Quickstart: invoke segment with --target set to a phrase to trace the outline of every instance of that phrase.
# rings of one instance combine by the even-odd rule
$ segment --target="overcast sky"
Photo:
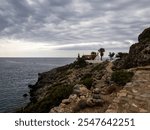
[[[0,57],[10,56],[29,57],[27,56],[36,57],[61,57],[68,57],[77,56],[78,52],[82,54],[87,54],[91,51],[96,51],[102,47],[106,50],[105,57],[109,51],[116,51],[114,52],[123,51],[128,51],[130,45],[137,42],[137,38],[140,33],[146,28],[150,26],[150,0],[0,0]]]

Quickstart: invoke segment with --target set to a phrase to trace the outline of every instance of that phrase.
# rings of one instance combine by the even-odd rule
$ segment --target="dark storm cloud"
[[[75,49],[96,49],[100,46],[104,46],[109,49],[113,43],[113,47],[121,48],[121,47],[125,48],[130,45],[125,41],[136,41],[139,33],[145,28],[149,26],[150,16],[150,1],[148,0],[85,0],[0,0],[0,38],[19,39],[34,42],[43,42],[49,43],[50,47],[52,43],[58,46],[70,44],[72,45],[68,47],[62,46],[64,47],[58,49],[70,50]],[[97,45],[92,43],[102,43]],[[82,43],[87,43],[86,45],[82,45]]]

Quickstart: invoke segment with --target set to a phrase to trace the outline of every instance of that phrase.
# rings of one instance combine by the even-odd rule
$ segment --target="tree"
[[[80,54],[78,52],[78,58],[76,59],[80,59]]]
[[[99,52],[101,57],[101,62],[102,60],[102,58],[104,54],[105,50],[104,48],[101,48],[97,51]]]
[[[124,57],[128,56],[128,53],[118,52],[118,54],[116,54],[116,58],[122,59]]]
[[[95,59],[97,55],[96,52],[91,52],[91,57],[93,61]]]
[[[110,61],[111,59],[112,61],[115,54],[114,52],[109,52],[109,55],[108,56],[110,57]]]
[[[91,52],[91,55],[96,55],[96,52]]]

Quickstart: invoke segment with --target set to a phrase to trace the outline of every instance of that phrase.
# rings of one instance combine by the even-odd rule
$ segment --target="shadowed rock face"
[[[129,68],[138,66],[142,66],[149,65],[150,63],[150,42],[146,42],[148,43],[138,43],[134,44],[130,47],[129,56],[127,60],[128,64],[127,62],[127,67],[125,68]]]
[[[139,42],[134,44],[130,47],[129,54],[129,55],[121,60],[119,61],[121,62],[117,62],[116,66],[118,67],[116,68],[127,68],[125,69],[139,66],[143,66],[150,65],[150,28],[148,28],[146,29],[140,34],[138,38]]]
[[[149,41],[150,41],[150,28],[145,29],[139,36],[138,39],[139,42],[144,42],[142,43]]]

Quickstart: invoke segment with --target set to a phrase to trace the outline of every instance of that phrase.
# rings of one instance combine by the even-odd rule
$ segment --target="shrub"
[[[52,86],[48,91],[46,96],[45,97],[44,96],[42,100],[35,103],[31,104],[28,105],[23,112],[41,112],[39,113],[43,112],[43,113],[51,111],[50,110],[50,109],[60,104],[63,99],[68,98],[70,94],[71,94],[73,90],[73,86],[69,85],[65,85],[57,84],[56,86]]]
[[[93,79],[88,77],[88,78],[83,79],[81,82],[83,84],[88,88],[86,89],[90,89],[92,85],[93,81]]]
[[[87,78],[91,78],[92,76],[92,74],[91,73],[87,73],[80,79],[83,80]]]
[[[88,90],[89,89],[90,89],[92,85],[93,81],[92,76],[92,74],[88,73],[86,74],[81,78],[80,83],[86,86]]]
[[[71,67],[80,68],[85,67],[87,65],[86,61],[82,58],[78,58],[77,61],[74,62]]]
[[[95,71],[101,71],[105,69],[108,63],[107,61],[104,62],[99,64],[92,68],[92,72]]]
[[[121,59],[127,57],[128,55],[128,53],[118,52],[118,54],[116,54],[116,58],[117,58]]]
[[[111,78],[111,80],[115,82],[116,84],[120,85],[124,85],[128,82],[130,82],[134,74],[133,72],[128,72],[124,70],[120,70],[113,72]]]

